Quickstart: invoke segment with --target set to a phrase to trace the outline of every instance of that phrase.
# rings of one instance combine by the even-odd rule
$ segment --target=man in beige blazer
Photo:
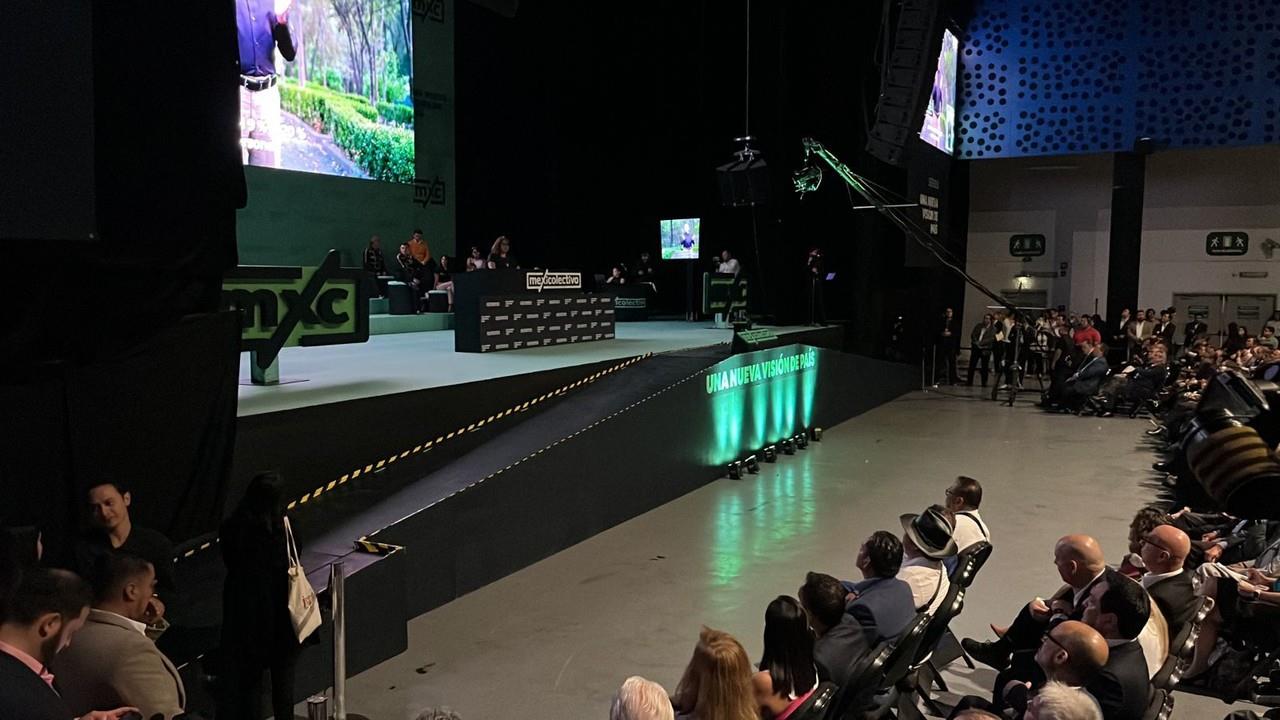
[[[161,716],[168,720],[182,713],[185,705],[185,691],[176,668],[145,634],[147,622],[153,620],[154,608],[151,602],[156,584],[156,573],[150,562],[130,555],[111,553],[98,557],[90,581],[93,586],[95,599],[86,623],[76,635],[74,643],[57,656],[51,668],[56,673],[58,690],[76,718],[92,710],[125,706],[137,707],[146,720]]]

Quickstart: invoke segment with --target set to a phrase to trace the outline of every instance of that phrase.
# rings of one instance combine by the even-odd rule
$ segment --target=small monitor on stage
[[[699,253],[700,219],[696,218],[660,220],[660,234],[661,256],[662,260],[698,259]]]

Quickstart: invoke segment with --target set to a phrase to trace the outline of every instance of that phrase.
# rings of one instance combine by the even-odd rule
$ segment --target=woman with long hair
[[[759,720],[751,686],[751,668],[749,659],[741,644],[728,633],[704,627],[689,663],[676,689],[673,700],[678,720]]]
[[[786,596],[779,596],[768,605],[765,616],[764,649],[757,673],[752,678],[753,689],[762,717],[785,720],[811,695],[818,685],[817,669],[813,654],[815,637],[806,613],[796,599]]]
[[[262,673],[270,670],[272,708],[276,720],[293,717],[294,671],[300,647],[288,608],[288,559],[282,477],[277,473],[269,472],[254,476],[239,504],[220,529],[220,546],[227,572],[224,586],[221,655],[221,685],[217,718],[260,718]]]
[[[489,269],[498,269],[517,268],[519,267],[514,257],[510,254],[511,244],[509,239],[504,235],[495,239],[488,257],[487,264]]]

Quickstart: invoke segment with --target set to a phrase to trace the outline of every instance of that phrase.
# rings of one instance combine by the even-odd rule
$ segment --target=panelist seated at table
[[[511,244],[509,239],[504,235],[497,238],[493,244],[487,262],[488,269],[498,269],[519,268],[520,266],[514,257],[511,253]]]
[[[623,285],[627,284],[627,278],[623,270],[620,266],[614,266],[605,282],[608,285]]]

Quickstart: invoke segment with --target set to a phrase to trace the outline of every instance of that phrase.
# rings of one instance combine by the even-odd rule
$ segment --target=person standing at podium
[[[487,263],[489,269],[497,269],[520,268],[517,262],[510,252],[510,248],[511,244],[509,239],[504,235],[498,237],[494,242],[489,255]]]
[[[726,249],[721,251],[717,272],[724,274],[738,275],[741,271],[741,266],[738,260],[732,256],[729,250]]]

